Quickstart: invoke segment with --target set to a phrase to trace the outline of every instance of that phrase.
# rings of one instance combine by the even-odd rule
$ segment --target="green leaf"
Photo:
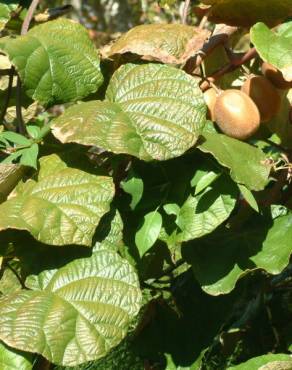
[[[211,171],[201,177],[199,181],[197,182],[195,191],[195,195],[199,194],[200,192],[204,190],[214,182],[221,174],[217,172]],[[195,182],[190,183],[193,185],[194,183]]]
[[[142,227],[137,231],[135,238],[135,242],[139,252],[141,258],[151,247],[152,247],[158,238],[162,225],[162,217],[159,212],[156,210],[145,215]]]
[[[199,370],[199,367],[196,367],[196,365],[186,366],[176,366],[176,365],[173,360],[171,355],[169,354],[165,354],[166,360],[166,366],[165,370]]]
[[[222,134],[204,132],[205,141],[197,147],[201,150],[201,151],[212,154],[220,164],[230,169],[230,174],[233,180],[238,183],[244,185],[251,190],[259,191],[264,189],[268,182],[269,173],[271,168],[264,153],[259,149],[241,141],[234,139]]]
[[[0,166],[0,202],[10,193],[19,181],[23,175],[24,173],[24,169],[22,166],[14,164],[5,164],[1,163]]]
[[[26,129],[31,138],[36,139],[38,139],[41,133],[41,131],[40,127],[33,125],[28,125],[27,124]]]
[[[10,19],[11,15],[11,13],[17,9],[19,3],[18,1],[14,1],[8,0],[10,1],[5,1],[5,3],[0,3],[0,31],[2,31],[6,24]]]
[[[192,147],[196,142],[205,123],[206,108],[202,93],[198,86],[198,80],[175,68],[164,65],[154,64],[141,65],[127,64],[119,68],[114,74],[107,90],[107,101],[93,101],[79,104],[69,108],[65,113],[52,122],[53,135],[63,143],[74,142],[85,145],[92,145],[116,153],[126,153],[147,161],[154,160],[164,160],[179,156]]]
[[[20,160],[20,164],[24,165],[25,166],[29,166],[34,168],[37,169],[37,160],[39,151],[39,147],[38,144],[35,143],[30,146],[32,147],[23,150],[23,153]]]
[[[141,303],[141,294],[137,276],[132,267],[115,252],[100,248],[100,250],[92,254],[90,258],[77,259],[58,270],[48,270],[28,278],[26,284],[31,290],[21,291],[2,300],[0,310],[1,339],[7,344],[26,351],[39,353],[51,362],[65,366],[73,366],[102,357],[125,337],[129,323],[139,311]]]
[[[21,353],[21,352],[8,347],[4,343],[0,342],[0,366],[1,370],[32,370],[33,368],[33,357],[31,354],[25,353]]]
[[[72,101],[83,98],[92,93],[96,92],[103,80],[100,68],[100,64],[98,56],[94,46],[90,40],[86,29],[77,23],[66,19],[58,19],[34,27],[24,36],[20,36],[16,38],[3,38],[0,42],[0,48],[9,56],[10,60],[18,71],[25,89],[28,96],[36,100],[45,105],[50,105]]]
[[[203,290],[209,294],[216,295],[229,293],[235,287],[237,280],[251,271],[258,269],[263,269],[272,274],[278,274],[288,265],[290,256],[292,251],[292,214],[290,211],[287,215],[278,217],[274,220],[261,216],[257,216],[253,219],[251,226],[245,226],[242,230],[237,232],[229,230],[225,230],[206,238],[195,241],[184,248],[184,255],[188,262],[192,265],[193,271]]]
[[[178,216],[180,212],[180,208],[177,204],[173,204],[171,203],[169,204],[165,204],[163,207],[164,211],[169,215],[173,215]]]
[[[114,186],[111,178],[102,176],[95,176],[79,170],[67,167],[57,155],[51,155],[40,159],[40,171],[37,181],[29,180],[23,184],[19,184],[12,196],[0,206],[0,230],[10,229],[28,230],[37,240],[50,245],[59,245],[76,244],[90,246],[92,237],[101,217],[109,211],[111,201],[114,195]]]
[[[252,27],[250,32],[251,40],[260,56],[263,60],[273,65],[282,72],[284,78],[288,81],[292,81],[292,21],[291,21],[279,27],[276,32],[271,31],[264,23],[258,23]],[[291,3],[290,1],[290,9],[292,9]]]
[[[213,186],[208,188],[202,193],[196,196],[190,196],[182,206],[176,220],[176,223],[182,231],[177,234],[177,239],[181,242],[183,242],[198,238],[210,233],[214,230],[228,218],[235,206],[236,200],[237,192],[232,181],[225,178],[222,178],[213,183]]]
[[[115,210],[115,211],[108,213],[103,219],[101,223],[100,223],[96,232],[98,239],[102,242],[97,242],[93,248],[94,251],[97,251],[102,243],[102,248],[108,248],[111,250],[118,251],[123,244],[123,222],[119,211]],[[108,228],[110,224],[110,229]]]
[[[276,133],[280,140],[279,144],[286,148],[292,149],[292,127],[289,115],[292,104],[292,89],[286,91],[282,97],[281,109],[278,114],[275,116],[268,122],[266,124],[269,129],[272,133]]]
[[[228,367],[228,370],[284,370],[292,370],[292,356],[285,354],[267,354],[269,355],[264,355],[253,358],[244,363],[232,367]]]
[[[221,174],[220,169],[217,163],[213,163],[213,161],[207,160],[203,161],[200,161],[199,167],[196,170],[192,178],[190,183],[192,188],[196,188],[195,190],[195,194],[197,194],[213,183]],[[206,125],[204,128],[204,133],[206,130]],[[204,158],[205,160],[205,155]]]
[[[0,137],[5,139],[15,144],[17,144],[21,146],[30,146],[32,143],[32,141],[28,139],[24,136],[10,131],[4,131],[0,133]]]
[[[242,195],[246,201],[250,206],[252,208],[257,212],[259,212],[259,208],[256,200],[251,191],[246,187],[244,185],[238,184],[238,186],[240,190]]]
[[[103,57],[111,58],[115,56],[127,53],[131,53],[139,56],[143,59],[149,61],[158,61],[167,64],[183,64],[191,57],[195,55],[202,47],[209,34],[206,30],[199,30],[194,27],[180,24],[148,24],[138,26],[133,28],[125,34],[109,47],[107,45],[102,51]]]
[[[3,264],[3,268],[5,268],[0,280],[0,296],[3,295],[7,295],[13,293],[22,289],[22,286],[19,280],[16,275],[12,270],[7,267],[6,263]],[[11,268],[18,273],[20,273],[21,269],[19,261],[9,261],[8,263]]]
[[[143,195],[143,191],[144,187],[143,180],[140,178],[134,176],[136,175],[131,176],[126,180],[121,182],[121,186],[123,190],[127,193],[131,195],[132,199],[130,205],[130,207],[133,211],[139,202],[141,199]]]
[[[213,22],[218,23],[223,23],[234,26],[249,27],[258,22],[264,22],[272,26],[279,24],[283,20],[292,15],[291,0],[267,0],[263,1],[255,0],[201,0],[204,4],[213,5],[207,17]]]
[[[21,149],[11,154],[2,161],[3,164],[11,164],[20,157],[21,157],[21,156],[25,150],[26,149]]]

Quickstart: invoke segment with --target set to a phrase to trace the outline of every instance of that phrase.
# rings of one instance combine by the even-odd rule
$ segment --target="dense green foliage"
[[[292,370],[292,264],[292,56],[292,0],[253,0],[149,1],[127,0],[71,1],[70,5],[62,1],[10,1],[0,1],[0,366],[1,370],[73,369],[78,370]],[[279,97],[280,105],[269,122],[262,123],[258,131],[243,142],[225,134],[211,118],[211,109],[203,93],[212,86],[217,97],[223,89],[240,89],[248,75],[264,73],[263,61],[274,75],[268,85]],[[240,100],[229,101],[222,108],[216,99],[216,110],[232,116],[232,124],[239,117],[249,123],[249,114],[242,108]],[[257,90],[260,99],[269,105],[265,92]],[[280,78],[280,88],[274,86],[275,78]]]

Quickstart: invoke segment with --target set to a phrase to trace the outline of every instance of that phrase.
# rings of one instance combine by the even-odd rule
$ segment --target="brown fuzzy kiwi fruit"
[[[210,88],[204,92],[204,96],[205,102],[208,108],[207,115],[207,117],[211,119],[213,121],[215,120],[214,113],[214,107],[216,102],[217,96],[217,91],[213,88],[212,87]]]
[[[220,94],[217,98],[214,109],[214,114],[215,120],[222,132],[231,137],[242,140],[247,139],[255,133],[259,127],[260,123],[260,115],[257,107],[250,97],[240,90],[228,89]]]
[[[261,122],[267,122],[274,116],[279,112],[281,104],[281,97],[276,89],[268,79],[262,76],[251,75],[244,83],[240,89],[249,96],[254,102],[258,108],[259,112],[260,112]]]
[[[263,74],[276,88],[283,89],[287,89],[292,88],[292,82],[289,82],[285,80],[281,71],[272,65],[266,62],[265,61],[262,65],[261,69]]]

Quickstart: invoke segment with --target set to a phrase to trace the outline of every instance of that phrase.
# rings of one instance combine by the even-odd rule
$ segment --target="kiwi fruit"
[[[257,107],[250,97],[240,90],[228,89],[223,92],[217,97],[214,109],[214,117],[217,124],[223,133],[231,137],[241,140],[245,140],[254,134],[260,126],[260,115]]]
[[[277,68],[270,64],[266,62],[265,61],[262,65],[261,69],[263,74],[276,88],[283,89],[287,89],[292,88],[292,82],[289,82],[285,80],[280,70],[277,69]]]
[[[215,120],[214,115],[214,107],[216,102],[217,96],[217,91],[213,88],[212,87],[210,88],[204,92],[204,96],[205,102],[208,108],[207,114],[208,118],[212,120],[213,121]]]
[[[244,83],[240,89],[249,96],[254,102],[258,108],[260,115],[261,122],[267,122],[274,116],[279,112],[281,105],[281,97],[276,89],[268,79],[263,76],[251,75]]]

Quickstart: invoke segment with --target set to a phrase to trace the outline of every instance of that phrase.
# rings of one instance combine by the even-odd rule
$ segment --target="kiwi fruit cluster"
[[[267,122],[278,113],[281,107],[281,96],[277,89],[286,89],[292,87],[291,84],[284,79],[282,73],[270,64],[264,62],[262,65],[262,71],[263,75],[250,75],[242,85],[241,90],[231,89],[221,91],[213,87],[204,92],[204,96],[208,109],[209,118],[213,121],[215,121],[222,132],[231,137],[241,140],[249,139],[258,129],[261,123]]]

